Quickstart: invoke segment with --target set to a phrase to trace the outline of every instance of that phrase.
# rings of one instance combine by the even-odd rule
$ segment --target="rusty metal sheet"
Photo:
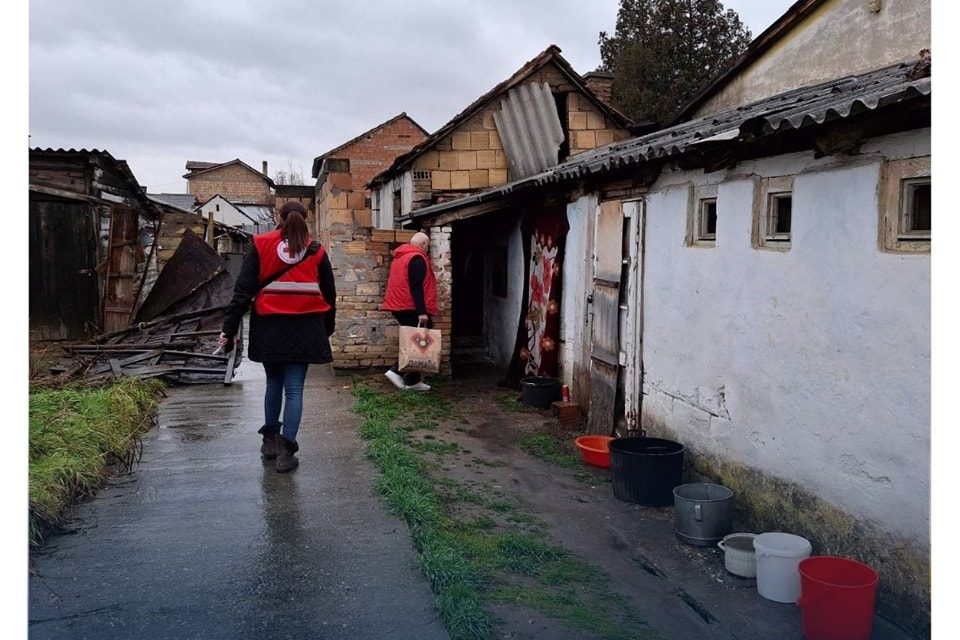
[[[214,250],[189,229],[186,229],[176,250],[161,272],[150,293],[136,314],[135,323],[151,320],[171,311],[177,303],[194,294],[201,287],[215,278],[223,269],[223,260]]]

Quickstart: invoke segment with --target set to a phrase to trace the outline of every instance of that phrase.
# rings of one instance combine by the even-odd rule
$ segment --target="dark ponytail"
[[[289,201],[283,205],[280,211],[281,222],[280,227],[282,237],[287,241],[287,252],[290,257],[295,257],[305,249],[309,235],[306,221],[307,211],[303,204],[297,201]]]

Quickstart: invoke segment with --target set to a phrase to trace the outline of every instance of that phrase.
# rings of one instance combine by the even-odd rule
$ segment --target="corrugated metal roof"
[[[274,224],[274,207],[258,205],[234,205],[238,209],[246,216],[250,218],[255,223],[263,223]]]
[[[188,211],[192,211],[197,204],[195,194],[171,193],[147,193],[148,198],[158,202],[166,204]]]
[[[557,164],[559,148],[565,138],[559,117],[555,100],[547,83],[531,83],[512,88],[500,101],[500,111],[494,113],[494,120],[509,163],[512,177],[521,178],[537,173]]]
[[[790,91],[752,104],[684,123],[646,135],[619,142],[582,153],[557,166],[537,174],[459,199],[413,211],[406,219],[414,219],[456,209],[479,202],[491,200],[519,189],[583,177],[620,167],[651,161],[665,160],[696,150],[699,145],[725,145],[847,118],[931,94],[931,77],[911,78],[914,63],[903,63],[863,74]]]

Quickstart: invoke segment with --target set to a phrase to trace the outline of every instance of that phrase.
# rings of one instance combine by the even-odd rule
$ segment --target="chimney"
[[[262,160],[262,173],[267,176],[269,175],[268,172],[268,164],[266,160]]]
[[[594,71],[588,73],[583,76],[586,85],[603,103],[611,105],[611,96],[614,74],[609,72]]]

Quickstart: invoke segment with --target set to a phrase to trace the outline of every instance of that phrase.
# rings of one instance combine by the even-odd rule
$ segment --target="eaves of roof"
[[[930,96],[931,80],[930,76],[918,78],[911,77],[915,64],[902,63],[863,74],[793,90],[747,105],[687,122],[643,136],[629,139],[586,152],[541,173],[458,199],[419,209],[397,220],[402,223],[412,220],[426,218],[499,198],[523,189],[584,178],[620,168],[673,159],[709,145],[735,145],[744,141],[822,125]]]

